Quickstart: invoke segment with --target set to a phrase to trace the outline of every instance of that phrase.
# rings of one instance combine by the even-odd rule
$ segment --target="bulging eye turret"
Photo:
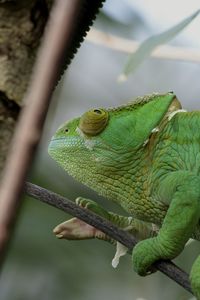
[[[83,133],[90,136],[94,136],[98,134],[102,131],[103,131],[107,124],[108,120],[108,112],[103,109],[93,109],[83,114],[80,119],[79,126]]]

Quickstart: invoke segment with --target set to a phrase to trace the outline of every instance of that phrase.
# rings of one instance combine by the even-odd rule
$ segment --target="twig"
[[[82,0],[76,0],[70,1],[62,0],[57,0],[52,10],[50,20],[47,26],[42,45],[39,51],[30,87],[25,98],[25,106],[21,114],[14,136],[11,146],[11,150],[8,156],[0,191],[0,259],[2,263],[4,251],[10,236],[12,227],[18,210],[20,196],[22,192],[26,175],[41,135],[43,125],[53,90],[60,72],[61,65],[66,51],[70,45],[76,19]]]
[[[86,40],[93,43],[107,47],[114,50],[123,52],[128,53],[132,53],[136,51],[140,45],[140,43],[134,40],[132,40],[121,38],[117,36],[100,31],[95,29],[91,29],[88,33]],[[172,46],[164,45],[157,48],[152,52],[151,57],[163,59],[168,59],[173,60],[193,62],[193,63],[200,62],[200,51],[197,49],[182,47],[178,47]]]
[[[137,242],[133,235],[120,229],[108,221],[88,210],[76,205],[75,203],[59,195],[45,189],[36,185],[30,183],[26,183],[25,188],[25,192],[30,196],[64,211],[76,217],[100,230],[111,237],[116,240],[123,244],[131,250],[135,246]],[[155,263],[155,267],[160,271],[176,282],[183,287],[188,291],[192,293],[190,285],[187,274],[173,263],[170,261],[160,261]]]

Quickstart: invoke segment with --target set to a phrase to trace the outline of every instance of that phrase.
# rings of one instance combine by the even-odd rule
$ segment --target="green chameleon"
[[[200,115],[200,111],[187,112],[181,108],[181,104],[173,93],[163,94],[154,94],[141,97],[125,105],[107,109],[101,108],[89,110],[81,116],[63,124],[54,135],[49,146],[49,154],[54,159],[71,175],[100,194],[111,200],[116,202],[128,212],[131,217],[124,217],[105,210],[92,200],[81,198],[76,199],[78,204],[91,210],[109,220],[120,227],[136,235],[141,240],[133,250],[132,257],[134,270],[140,275],[144,276],[152,271],[151,264],[160,259],[172,259],[179,255],[189,238],[200,240]],[[57,226],[54,231],[58,238],[74,239],[97,238],[113,242],[107,235],[79,220],[74,218]],[[196,297],[200,300],[200,255],[194,263],[191,270],[190,277],[192,288]]]

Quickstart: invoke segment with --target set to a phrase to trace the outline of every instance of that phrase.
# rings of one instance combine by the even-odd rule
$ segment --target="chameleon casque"
[[[134,271],[143,276],[148,274],[152,264],[159,259],[172,259],[179,255],[189,238],[200,240],[200,115],[199,111],[186,112],[181,106],[174,93],[170,92],[166,94],[154,94],[141,97],[125,105],[107,109],[101,108],[89,110],[80,117],[67,122],[60,127],[52,138],[49,147],[49,154],[54,159],[71,175],[81,182],[107,198],[118,203],[125,211],[129,213],[130,217],[121,216],[107,211],[91,200],[78,198],[77,203],[106,218],[120,227],[130,231],[141,240],[133,250],[132,257]],[[57,226],[54,231],[59,238],[73,239],[96,238],[110,240],[105,234],[78,219],[74,218]],[[193,291],[197,298],[200,299],[200,255],[193,264],[190,274],[190,279]]]

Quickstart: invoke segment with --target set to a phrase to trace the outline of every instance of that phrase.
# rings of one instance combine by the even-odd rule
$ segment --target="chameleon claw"
[[[63,235],[61,234],[56,234],[56,237],[60,239],[64,238],[63,237]],[[55,233],[55,232],[54,231],[54,233]]]

